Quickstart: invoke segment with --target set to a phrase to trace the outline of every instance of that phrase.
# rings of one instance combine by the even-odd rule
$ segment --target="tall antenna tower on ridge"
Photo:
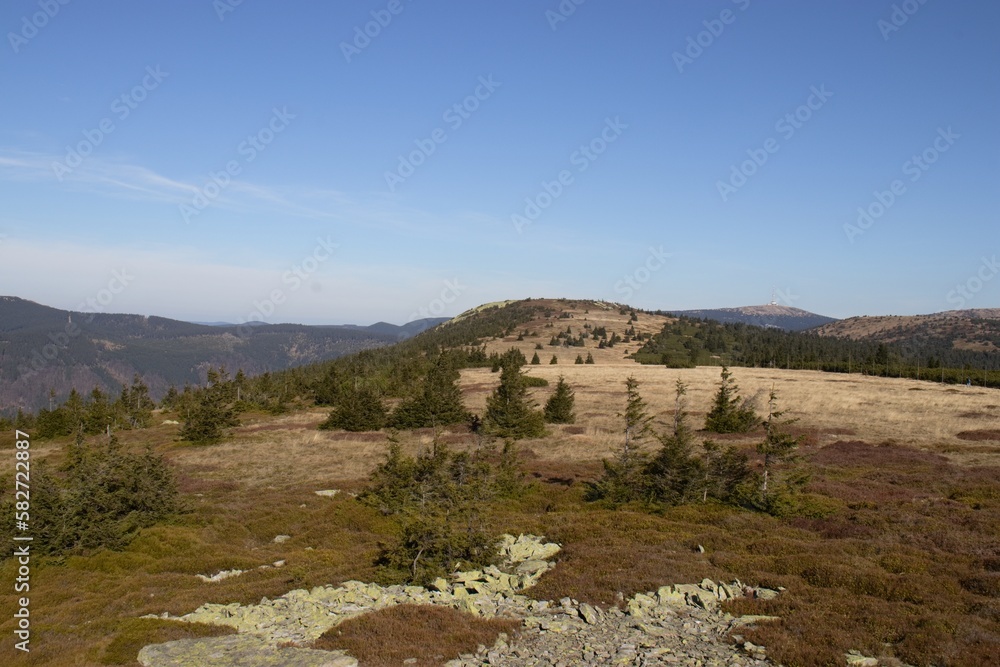
[[[772,288],[772,293],[771,300],[769,305],[778,305],[776,295],[776,288]]]

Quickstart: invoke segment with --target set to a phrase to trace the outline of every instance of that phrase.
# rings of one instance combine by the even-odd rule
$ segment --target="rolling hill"
[[[962,350],[974,352],[994,352],[1000,350],[1000,309],[971,309],[912,316],[868,316],[854,317],[826,324],[814,330],[818,335],[857,340],[867,340],[886,343],[901,343],[927,350],[931,353],[935,350]]]
[[[731,308],[673,311],[669,313],[698,319],[705,318],[724,323],[740,323],[789,331],[801,331],[836,322],[834,318],[826,317],[797,308],[772,304]]]
[[[83,313],[60,310],[15,297],[0,297],[0,411],[10,411],[19,408],[34,409],[48,404],[50,389],[62,398],[73,388],[86,393],[96,386],[113,393],[139,373],[156,399],[170,387],[201,383],[207,367],[223,365],[233,371],[241,368],[248,374],[256,374],[324,360],[404,340],[443,321],[444,317],[419,320],[400,326],[381,322],[371,326],[310,326],[294,324],[264,324],[253,326],[210,326],[157,317],[123,314]]]

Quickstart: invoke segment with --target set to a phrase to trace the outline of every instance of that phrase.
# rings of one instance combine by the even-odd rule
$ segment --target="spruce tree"
[[[334,365],[331,365],[327,370],[323,378],[316,382],[312,388],[314,399],[316,405],[329,405],[331,406],[336,404],[345,381]]]
[[[377,431],[386,426],[387,416],[386,410],[379,396],[372,390],[366,387],[352,388],[341,391],[336,407],[331,412],[328,417],[319,427],[322,430],[340,429],[352,432]]]
[[[115,407],[115,411],[120,414],[122,419],[127,427],[133,429],[139,429],[148,428],[152,421],[152,411],[155,407],[155,403],[150,399],[148,388],[136,373],[129,388],[123,387],[118,403]]]
[[[181,439],[197,444],[212,444],[218,442],[226,435],[226,430],[239,424],[232,406],[230,382],[223,367],[216,371],[210,368],[208,372],[209,385],[198,392],[194,398],[193,405],[186,407],[184,416],[185,420],[179,432]]]
[[[578,354],[576,358],[574,363],[577,364],[584,364],[584,360],[582,356],[583,355]]]
[[[457,383],[460,378],[460,373],[454,366],[450,358],[442,354],[435,361],[424,378],[420,393],[415,397],[405,401],[398,406],[390,418],[389,423],[396,428],[417,428],[442,426],[467,422],[471,416],[463,406],[461,390]]]
[[[769,396],[768,407],[768,417],[764,423],[765,431],[765,439],[757,445],[757,452],[763,456],[763,474],[761,484],[761,494],[765,504],[765,508],[770,512],[773,505],[773,489],[769,489],[769,482],[776,466],[791,459],[798,446],[805,437],[801,435],[793,436],[786,429],[797,420],[782,420],[783,412],[777,409],[777,395],[772,385]]]
[[[626,412],[618,415],[624,419],[624,442],[613,460],[603,459],[604,473],[602,479],[592,485],[588,495],[589,499],[604,500],[613,504],[618,504],[638,500],[645,495],[648,483],[645,477],[647,458],[640,448],[652,432],[652,418],[648,412],[647,407],[638,390],[638,381],[631,375],[626,381]]]
[[[705,478],[702,488],[702,500],[706,501],[711,498],[717,501],[750,509],[757,509],[761,505],[758,501],[759,475],[750,468],[748,455],[733,444],[724,449],[710,439],[703,442],[705,453],[703,458]]]
[[[87,409],[83,398],[74,387],[62,407],[66,412],[66,419],[71,433],[75,432],[85,422]]]
[[[83,554],[100,548],[121,549],[143,528],[152,525],[180,509],[177,488],[172,471],[161,456],[156,455],[147,447],[144,453],[133,453],[126,450],[115,437],[101,438],[99,443],[87,447],[80,429],[75,443],[69,447],[61,476],[50,475],[43,465],[32,471],[32,526],[34,538],[31,549],[47,555]]]
[[[544,432],[544,418],[528,395],[525,378],[516,363],[509,361],[503,365],[499,385],[487,399],[486,410],[483,420],[484,429],[487,434],[504,438],[517,439],[543,436]]]
[[[547,401],[544,407],[544,411],[545,421],[549,423],[564,424],[570,424],[575,422],[574,406],[575,400],[574,391],[566,382],[563,376],[559,376],[555,391]]]
[[[744,433],[750,431],[757,425],[758,419],[756,413],[748,402],[740,399],[739,389],[727,367],[723,365],[721,373],[721,381],[713,402],[713,407],[707,415],[705,425],[706,430],[718,433]]]
[[[555,355],[553,355],[549,363],[550,365],[554,365],[558,364],[558,357]]]
[[[539,365],[540,363],[540,358],[537,352],[535,352],[532,358],[530,363],[533,365]]]
[[[584,363],[587,364],[594,364],[595,362],[593,357],[591,353],[588,352],[586,359]]]
[[[164,409],[174,409],[179,398],[179,393],[174,385],[170,385],[166,393],[160,402],[160,407]]]
[[[687,415],[684,397],[687,392],[687,385],[678,379],[675,385],[675,409],[672,433],[658,436],[662,444],[661,449],[647,466],[646,475],[649,487],[648,493],[650,500],[669,505],[675,505],[690,502],[699,496],[704,479],[704,467],[702,461],[693,454],[693,434],[686,420]]]
[[[95,434],[107,431],[112,426],[113,418],[112,410],[107,397],[100,389],[99,387],[95,387],[90,394],[90,400],[87,405],[85,420],[85,431],[89,434]]]

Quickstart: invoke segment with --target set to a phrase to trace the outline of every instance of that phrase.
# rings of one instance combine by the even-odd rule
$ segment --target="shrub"
[[[81,433],[70,449],[63,476],[51,474],[43,464],[33,469],[31,518],[33,534],[32,549],[38,553],[60,555],[88,553],[101,548],[123,549],[141,529],[152,525],[179,510],[178,492],[173,474],[161,456],[155,455],[148,447],[142,454],[125,451],[114,435],[104,444],[87,447]],[[9,518],[7,529],[11,533],[14,512],[3,513]]]
[[[396,518],[399,525],[399,538],[382,547],[378,562],[387,578],[425,584],[462,567],[481,567],[492,563],[496,560],[495,537],[485,528],[482,516],[493,499],[512,497],[522,491],[516,450],[509,442],[498,456],[490,446],[482,446],[470,452],[453,452],[439,443],[414,458],[404,455],[397,439],[391,436],[387,460],[373,471],[367,487],[359,496],[360,501]]]

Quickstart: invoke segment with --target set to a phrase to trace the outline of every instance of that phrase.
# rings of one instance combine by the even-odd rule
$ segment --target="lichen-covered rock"
[[[512,667],[528,664],[603,665],[628,663],[650,665],[684,664],[766,666],[764,648],[741,641],[742,651],[727,640],[729,631],[742,625],[770,621],[774,617],[750,616],[737,619],[719,610],[719,601],[767,590],[746,588],[738,581],[663,586],[655,592],[640,593],[623,603],[627,612],[612,606],[605,610],[565,597],[557,603],[532,600],[518,593],[555,565],[539,557],[557,553],[559,547],[535,536],[505,536],[498,548],[505,564],[456,574],[449,579],[438,579],[428,588],[398,585],[385,587],[356,581],[289,592],[273,600],[264,597],[258,605],[207,604],[176,620],[219,624],[235,628],[240,634],[230,637],[189,640],[145,647],[140,655],[146,667],[227,667],[316,666],[345,667],[357,664],[351,657],[328,652],[277,648],[284,644],[305,645],[345,619],[398,604],[433,604],[449,606],[487,619],[498,616],[521,619],[524,630],[513,640],[502,636],[495,645],[447,663],[453,667],[491,666]]]
[[[852,650],[845,654],[845,659],[847,667],[877,667],[878,663],[877,659],[873,657],[869,657],[865,656],[858,651]]]
[[[138,656],[138,662],[145,667],[357,667],[358,663],[356,659],[343,653],[300,648],[279,648],[257,638],[240,635],[232,635],[221,637],[179,640],[143,647]]]

